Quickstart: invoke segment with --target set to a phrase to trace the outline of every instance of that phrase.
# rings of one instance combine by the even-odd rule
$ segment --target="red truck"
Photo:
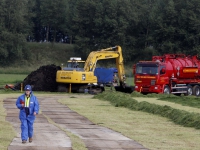
[[[168,94],[172,93],[176,95],[180,95],[182,94],[187,95],[191,95],[200,96],[200,60],[197,55],[193,56],[187,56],[184,54],[166,54],[162,56],[153,56],[151,61],[140,61],[136,64],[133,67],[133,73],[135,77],[135,91],[140,92],[144,94],[153,93],[163,93]]]

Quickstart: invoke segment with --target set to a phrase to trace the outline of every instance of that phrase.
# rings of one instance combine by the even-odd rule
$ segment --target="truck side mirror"
[[[165,74],[166,69],[164,68],[161,69],[161,74]]]

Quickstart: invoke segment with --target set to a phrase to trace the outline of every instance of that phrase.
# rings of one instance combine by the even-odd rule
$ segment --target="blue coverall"
[[[34,113],[35,111],[37,115],[39,111],[39,104],[36,96],[33,95],[33,92],[31,92],[31,94],[29,102],[29,115],[27,115],[25,111],[25,107],[22,107],[22,103],[26,103],[25,102],[26,95],[24,94],[23,94],[17,98],[16,105],[19,110],[20,108],[19,117],[19,118],[21,122],[21,137],[22,141],[27,141],[28,138],[32,138],[33,136],[33,125],[35,118]]]

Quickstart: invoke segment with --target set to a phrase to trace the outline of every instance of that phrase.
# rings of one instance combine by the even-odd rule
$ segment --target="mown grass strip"
[[[162,106],[145,102],[139,102],[133,99],[132,98],[130,94],[127,94],[113,91],[113,92],[106,93],[108,92],[104,92],[101,94],[95,95],[94,98],[98,98],[98,99],[110,101],[112,105],[113,105],[116,107],[124,107],[133,110],[141,111],[150,113],[162,116],[168,118],[175,123],[186,127],[192,127],[198,129],[200,129],[200,114],[198,113],[191,113],[183,110],[175,109],[169,106]]]
[[[200,108],[200,97],[192,96],[179,96],[181,97],[167,98],[168,97],[159,98],[158,100],[173,102],[178,104],[182,104],[184,106],[188,106],[198,108]]]
[[[133,97],[147,97],[151,98],[149,97],[162,98],[175,98],[180,97],[172,94],[160,94],[152,93],[146,94],[146,95],[139,92],[134,91],[134,93],[133,91],[130,95]]]
[[[165,94],[150,94],[144,95],[138,92],[134,92],[130,94],[132,95],[130,96],[135,97],[152,97],[159,98],[156,100],[166,101],[175,103],[180,104],[184,106],[188,106],[198,108],[200,108],[200,97],[192,96],[176,96],[172,94],[169,95]]]

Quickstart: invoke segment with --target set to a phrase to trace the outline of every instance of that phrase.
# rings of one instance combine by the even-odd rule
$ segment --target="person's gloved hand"
[[[25,103],[24,105],[24,101],[20,100],[21,107],[24,107]]]

